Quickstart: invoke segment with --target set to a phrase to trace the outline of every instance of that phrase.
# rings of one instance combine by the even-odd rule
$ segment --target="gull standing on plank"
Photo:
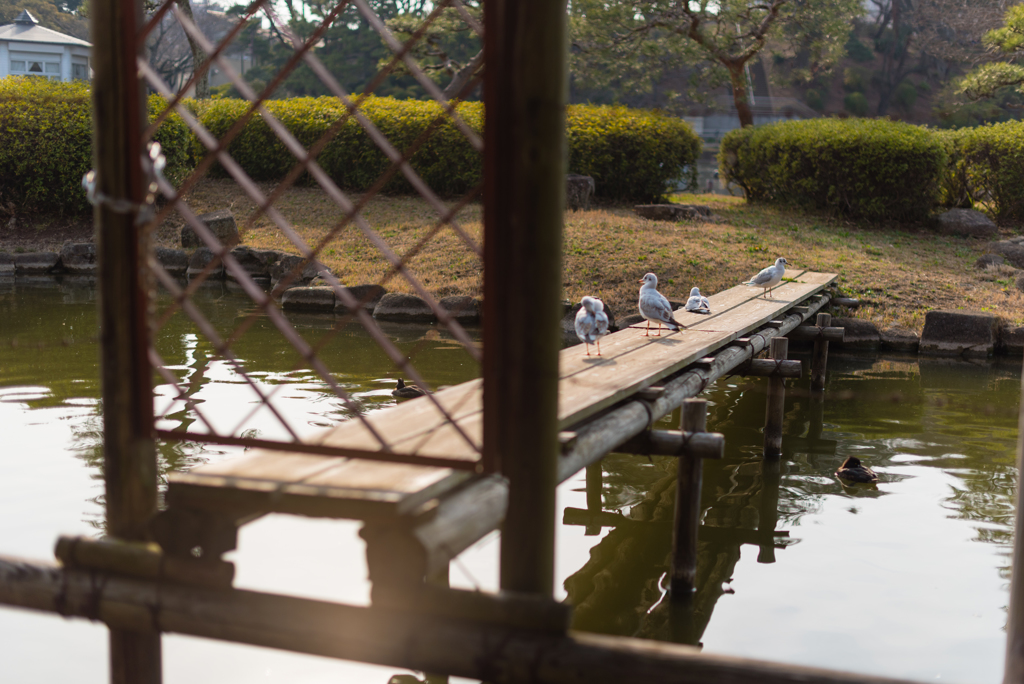
[[[648,272],[639,282],[643,283],[639,293],[639,313],[648,321],[645,336],[649,336],[650,321],[658,322],[658,332],[656,336],[660,336],[661,323],[665,325],[674,331],[680,331],[683,327],[673,319],[671,303],[657,290],[657,278],[655,274]]]
[[[596,343],[598,351],[596,355],[600,356],[600,338],[608,333],[609,320],[604,308],[603,302],[597,298],[586,296],[581,299],[581,306],[575,318],[575,330],[578,338],[586,344],[587,356],[590,356],[589,344]]]
[[[684,309],[689,312],[701,314],[711,314],[709,300],[700,293],[698,287],[693,287],[690,292],[690,296],[685,305]]]
[[[785,266],[789,264],[784,257],[779,257],[775,262],[775,264],[762,270],[755,276],[751,280],[744,283],[745,285],[763,288],[765,297],[770,294],[771,290],[781,282],[785,272]]]

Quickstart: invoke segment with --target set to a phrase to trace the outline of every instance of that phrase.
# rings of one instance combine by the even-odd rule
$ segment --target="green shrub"
[[[692,188],[696,182],[696,164],[701,148],[701,140],[683,120],[654,112],[617,106],[572,105],[567,110],[567,139],[569,150],[569,172],[592,176],[595,180],[597,198],[627,201],[654,201],[665,195],[670,182],[681,179]]]
[[[892,100],[894,104],[905,112],[909,112],[916,102],[918,95],[918,90],[912,83],[905,81],[898,86],[893,93]]]
[[[844,70],[843,79],[843,88],[848,92],[864,92],[868,75],[865,69],[857,67],[849,67]]]
[[[943,200],[953,203],[958,197],[967,197],[975,203],[986,207],[997,221],[1024,221],[1024,122],[1013,121],[940,133],[947,147],[957,158],[948,165],[944,184],[949,186],[951,192],[944,191]]]
[[[778,123],[732,131],[723,138],[719,158],[720,169],[725,178],[743,187],[749,200],[754,202],[783,203],[836,211],[853,216],[875,219],[923,219],[936,204],[941,180],[946,169],[947,155],[942,143],[932,132],[924,128],[887,120],[822,118]]]
[[[852,32],[845,46],[845,48],[848,56],[854,61],[859,63],[870,61],[874,58],[874,54],[870,48],[859,40]]]
[[[90,209],[81,185],[82,176],[92,167],[92,130],[90,91],[86,84],[79,82],[66,83],[31,77],[9,77],[0,80],[0,202],[23,212],[87,213]],[[190,134],[178,116],[171,116],[160,128],[154,138],[162,143],[168,154],[168,172],[172,177],[181,175],[190,162],[188,138]],[[158,98],[150,98],[150,115],[163,108]]]
[[[855,116],[862,117],[866,115],[868,110],[868,103],[864,94],[859,92],[853,92],[848,94],[844,98],[844,107],[846,111]]]

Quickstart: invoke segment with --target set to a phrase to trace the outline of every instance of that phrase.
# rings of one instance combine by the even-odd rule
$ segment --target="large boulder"
[[[634,212],[642,218],[660,221],[701,220],[711,217],[711,212],[709,207],[702,205],[664,204],[653,204],[649,205],[634,205]]]
[[[993,254],[997,254],[1004,257],[1006,261],[1016,268],[1024,268],[1024,246],[1018,242],[1010,240],[1004,240],[991,243],[987,246],[988,252]]]
[[[223,245],[234,247],[241,242],[235,219],[231,211],[226,209],[204,214],[197,217],[217,238]],[[198,248],[204,244],[191,225],[187,224],[181,229],[181,244],[184,249]]]
[[[316,261],[305,262],[303,257],[295,255],[287,255],[269,266],[270,276],[275,287],[285,278],[289,278],[288,287],[299,287],[306,286],[322,272],[330,272],[327,267]]]
[[[303,311],[312,311],[333,312],[336,303],[334,290],[330,287],[296,287],[286,290],[282,295],[281,303],[284,310]]]
[[[160,263],[169,274],[175,276],[182,276],[187,273],[190,259],[188,253],[183,250],[164,248],[160,247],[155,250],[155,256],[158,263]]]
[[[936,220],[941,234],[971,237],[991,238],[997,234],[998,230],[996,225],[983,213],[972,209],[953,208],[939,215]]]
[[[1006,262],[1005,258],[998,254],[985,254],[977,259],[974,265],[976,269],[982,270],[986,269],[990,266],[997,266],[1005,264]]]
[[[275,250],[260,250],[251,248],[247,246],[237,246],[231,250],[231,255],[248,275],[256,279],[269,279],[271,266],[285,257],[285,253]],[[227,275],[229,280],[237,280],[230,271]]]
[[[373,284],[364,284],[355,286],[347,287],[348,292],[357,300],[363,303],[363,308],[372,314],[382,297],[387,293],[386,289],[379,285]],[[349,312],[349,308],[345,305],[339,296],[336,301],[335,312],[339,314],[344,314]]]
[[[583,210],[590,210],[596,187],[594,179],[590,176],[574,174],[568,174],[566,178],[566,208],[574,211]]]
[[[15,271],[19,274],[38,274],[55,272],[58,268],[60,258],[58,253],[52,252],[39,252],[37,253],[19,254],[14,256]]]
[[[432,322],[436,320],[434,312],[424,300],[416,296],[402,293],[388,293],[383,296],[375,308],[373,317],[381,320],[407,322]]]
[[[94,243],[69,243],[62,246],[60,253],[60,257],[64,270],[73,274],[95,274],[97,269],[96,249]]]
[[[190,258],[187,272],[188,278],[195,278],[205,271],[210,263],[214,261],[215,257],[214,253],[207,247],[202,247],[194,252]],[[224,267],[222,262],[218,259],[216,264],[207,276],[207,279],[222,279],[224,275]]]
[[[921,354],[944,356],[963,356],[969,358],[987,357],[992,355],[996,344],[997,326],[997,318],[990,314],[943,310],[927,311],[919,350]]]
[[[438,304],[453,317],[457,321],[461,323],[476,323],[480,321],[481,315],[481,302],[473,297],[465,296],[450,296],[441,299]]]
[[[1001,354],[1017,357],[1019,360],[1024,354],[1024,326],[1020,327],[1015,327],[1008,324],[1003,324],[998,331],[997,351]]]
[[[905,352],[917,353],[920,343],[920,337],[912,330],[899,326],[892,326],[879,332],[881,345],[881,349],[885,350]]]
[[[844,328],[844,341],[834,343],[836,347],[847,349],[874,349],[879,347],[881,343],[881,336],[875,324],[869,321],[853,318],[838,317],[832,319],[831,326]]]

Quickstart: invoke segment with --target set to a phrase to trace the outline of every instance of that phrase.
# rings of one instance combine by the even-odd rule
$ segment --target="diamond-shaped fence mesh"
[[[346,369],[328,367],[321,353],[347,326],[360,325],[402,375],[427,390],[434,389],[415,363],[418,348],[402,351],[365,308],[372,294],[359,298],[319,261],[338,240],[355,232],[371,245],[386,267],[376,286],[402,289],[418,295],[476,365],[481,361],[481,349],[454,316],[440,304],[415,269],[415,258],[447,230],[457,237],[457,244],[478,264],[483,260],[479,240],[459,219],[460,211],[481,197],[481,183],[459,197],[442,199],[414,169],[410,161],[443,126],[454,126],[482,161],[483,140],[453,104],[480,86],[481,60],[466,67],[455,91],[445,95],[413,53],[439,30],[454,23],[482,39],[482,28],[473,11],[459,0],[445,0],[419,13],[414,29],[405,28],[401,41],[366,0],[340,0],[308,34],[301,37],[268,0],[254,1],[215,42],[200,29],[190,11],[174,0],[167,0],[154,10],[137,39],[145,41],[174,21],[191,43],[194,53],[207,56],[182,83],[170,84],[151,61],[140,57],[138,66],[146,84],[168,103],[145,130],[143,143],[151,139],[167,117],[177,114],[204,148],[194,172],[174,184],[158,173],[155,179],[166,202],[156,211],[148,229],[154,231],[175,216],[192,228],[211,255],[204,267],[194,269],[184,285],[153,257],[148,263],[153,276],[170,293],[170,302],[152,315],[154,332],[185,315],[214,349],[217,357],[205,360],[247,387],[254,400],[223,425],[195,398],[202,371],[186,376],[151,347],[148,359],[169,390],[156,405],[157,434],[164,440],[193,441],[342,455],[427,464],[447,463],[456,467],[475,468],[474,463],[394,453],[389,438],[366,420],[364,409],[337,375]],[[258,320],[270,321],[283,345],[289,345],[298,354],[297,368],[309,370],[375,438],[374,448],[358,450],[321,446],[303,441],[304,428],[279,405],[284,385],[266,383],[235,349]],[[240,221],[240,235],[259,222],[268,221],[300,258],[286,268],[269,291],[247,269],[231,246],[222,242],[189,205],[187,195],[214,168],[234,182],[257,209]],[[318,48],[334,22],[351,21],[353,11],[377,33],[390,53],[358,95],[347,92],[318,55]],[[439,105],[437,116],[409,144],[393,144],[362,109],[376,88],[397,72],[410,78]],[[341,114],[314,142],[304,144],[268,106],[288,77],[301,67],[313,75],[341,108]],[[397,175],[414,190],[434,215],[430,228],[409,247],[397,248],[366,217],[366,208]],[[386,158],[386,168],[369,188],[353,192],[324,169],[317,158],[352,121]],[[301,279],[311,266],[332,289],[344,312],[314,338],[293,325],[279,303],[283,292]],[[290,170],[270,189],[256,181],[229,151],[249,123],[258,117],[295,160]],[[235,43],[252,24],[269,33],[290,54],[267,84],[249,84],[228,57]],[[223,133],[215,134],[201,121],[200,107],[187,98],[201,75],[217,70],[247,102],[246,110]],[[193,296],[222,268],[255,304],[250,311],[226,332],[207,317]],[[337,220],[326,231],[306,236],[277,206],[298,183],[314,184],[332,203]],[[465,433],[452,417],[453,409],[429,393],[423,401],[477,453],[480,440]],[[255,421],[271,421],[283,439],[255,439],[246,428]],[[184,412],[193,419],[176,423],[167,418]]]

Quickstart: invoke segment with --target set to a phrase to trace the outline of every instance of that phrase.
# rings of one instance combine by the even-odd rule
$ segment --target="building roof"
[[[6,40],[14,42],[26,42],[43,43],[57,45],[73,45],[87,47],[92,47],[89,42],[39,26],[37,21],[27,10],[23,10],[13,24],[0,26],[0,40]]]

